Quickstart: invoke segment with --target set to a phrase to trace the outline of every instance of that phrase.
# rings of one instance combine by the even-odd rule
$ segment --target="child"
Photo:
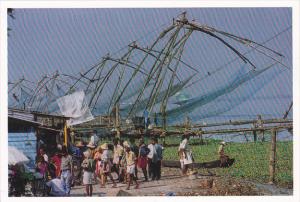
[[[136,178],[134,177],[135,173],[136,165],[135,166],[136,158],[135,153],[130,150],[130,145],[125,140],[124,145],[126,153],[125,153],[127,168],[126,166],[127,180],[127,191],[128,189],[129,191],[132,180],[134,180],[136,184],[135,188],[138,189],[139,187],[139,185]]]
[[[92,157],[91,153],[89,151],[85,151],[84,154],[85,158],[82,163],[82,166],[84,170],[83,178],[83,182],[86,187],[86,192],[87,196],[92,196],[93,188],[92,184],[93,176],[93,175],[95,171],[95,162],[93,158]]]

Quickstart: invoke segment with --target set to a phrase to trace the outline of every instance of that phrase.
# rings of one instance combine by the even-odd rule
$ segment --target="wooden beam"
[[[244,120],[236,121],[222,122],[218,123],[204,124],[195,124],[190,127],[194,128],[203,128],[219,126],[230,125],[241,125],[252,124],[257,122],[257,119],[253,119],[255,120]],[[262,120],[263,125],[264,124],[281,123],[291,123],[294,121],[290,119],[265,119],[267,120]],[[176,125],[172,127],[179,128],[184,128],[184,125]]]
[[[269,178],[269,182],[270,184],[274,184],[275,180],[275,174],[276,158],[276,139],[277,131],[274,129],[272,129],[272,133],[271,146],[269,166],[269,173],[270,177]]]
[[[260,128],[244,128],[228,129],[210,130],[203,130],[199,131],[199,130],[192,131],[197,134],[197,133],[202,134],[222,134],[231,133],[244,132],[261,131],[267,131],[273,129],[278,129],[276,130],[283,129],[291,129],[293,128],[293,124],[286,124],[282,125],[272,126],[267,126]],[[179,130],[173,130],[167,132],[167,135],[175,135],[182,134],[183,132]],[[156,130],[157,132],[161,132],[161,130]]]

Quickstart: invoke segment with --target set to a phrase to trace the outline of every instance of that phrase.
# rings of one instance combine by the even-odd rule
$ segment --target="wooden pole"
[[[116,120],[116,123],[115,121],[116,125],[116,129],[117,135],[116,135],[119,139],[120,137],[120,133],[121,135],[120,131],[120,127],[119,112],[119,103],[117,103],[116,106],[116,118],[115,116]]]
[[[270,155],[269,168],[269,172],[270,176],[269,181],[270,184],[273,184],[275,180],[275,173],[276,157],[276,139],[277,131],[274,129],[271,130],[272,135],[271,140],[271,150]]]
[[[291,124],[283,124],[285,125],[271,126],[265,126],[262,128],[242,128],[228,129],[210,130],[202,130],[202,134],[224,134],[229,133],[244,132],[261,131],[263,130],[266,131],[274,129],[278,130],[281,129],[292,129],[293,127],[293,125]],[[179,130],[170,130],[172,131],[168,131],[168,135],[176,135],[181,134],[183,133]],[[195,132],[197,132],[196,130]]]
[[[65,121],[64,128],[64,144],[67,148],[68,145],[68,141],[67,132],[67,125]]]
[[[240,125],[253,124],[257,122],[257,120],[255,119],[253,120],[246,120],[232,121],[219,123],[201,124],[195,124],[190,126],[193,128],[200,128],[198,127],[205,128],[218,126],[229,125]],[[267,120],[262,120],[262,123],[265,124],[274,124],[283,123],[281,124],[293,123],[293,120],[291,119],[265,119]],[[184,125],[175,125],[172,127],[184,127]]]

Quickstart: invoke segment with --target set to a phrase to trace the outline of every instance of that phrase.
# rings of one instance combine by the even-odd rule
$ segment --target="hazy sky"
[[[181,12],[186,11],[189,19],[194,19],[199,23],[208,25],[261,43],[270,39],[266,45],[284,55],[283,63],[292,68],[292,13],[290,8],[201,8],[197,9],[183,8],[174,9],[15,9],[15,19],[8,18],[8,25],[12,30],[8,39],[8,80],[14,82],[23,76],[32,81],[36,81],[46,74],[52,74],[56,69],[61,72],[78,76],[78,72],[86,70],[101,60],[101,57],[109,52],[118,56],[130,42],[137,40],[140,45],[150,45],[162,30],[172,23],[172,18],[176,18]],[[270,82],[263,86],[253,99],[248,100],[227,114],[255,114],[260,111],[264,114],[273,114],[277,116],[284,113],[292,99],[292,71],[286,70]],[[192,66],[198,68],[200,73],[194,79],[200,78],[208,72],[216,69],[237,56],[216,41],[200,33],[193,35],[187,45],[183,59]],[[201,89],[218,86],[221,77],[210,81],[196,84],[185,92],[191,96],[200,94]],[[266,61],[254,55],[249,55],[253,62],[259,67],[266,65]],[[236,48],[242,52],[249,49],[237,44]],[[276,68],[285,69],[278,64]],[[273,37],[284,30],[278,37]],[[223,83],[228,78],[224,76]]]

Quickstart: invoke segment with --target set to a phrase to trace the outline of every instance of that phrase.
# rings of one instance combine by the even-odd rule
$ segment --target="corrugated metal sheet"
[[[8,116],[19,119],[24,120],[30,121],[34,121],[34,115],[32,113],[24,111],[19,110],[15,110],[9,109],[8,112]]]
[[[29,166],[31,167],[34,166],[35,162],[36,152],[36,143],[37,139],[35,133],[36,132],[29,132],[27,133],[8,133],[8,144],[9,146],[13,146],[15,147],[24,153],[30,160]]]

